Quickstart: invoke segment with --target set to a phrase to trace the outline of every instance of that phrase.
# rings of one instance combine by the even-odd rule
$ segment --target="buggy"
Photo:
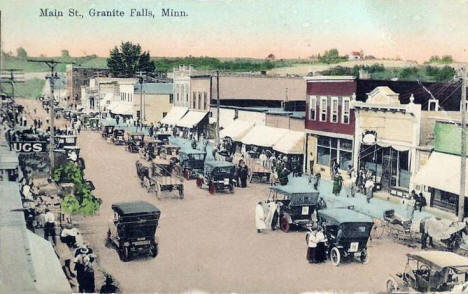
[[[180,168],[183,173],[184,178],[187,180],[195,178],[198,178],[198,174],[202,173],[204,170],[204,164],[206,156],[206,152],[193,149],[187,148],[179,150],[179,160]]]
[[[468,258],[456,254],[451,252],[441,251],[421,251],[407,254],[407,262],[404,271],[395,275],[391,275],[386,282],[386,290],[390,293],[406,293],[415,291],[420,292],[448,292],[453,291],[457,288],[460,288],[458,293],[464,293],[467,289],[466,278],[468,275]]]
[[[203,174],[199,174],[196,183],[199,188],[201,188],[205,185],[208,186],[208,190],[210,194],[214,194],[218,191],[228,190],[229,192],[233,193],[236,182],[234,178],[235,172],[235,167],[232,163],[224,161],[207,161],[204,166],[204,170]]]
[[[125,143],[124,135],[125,131],[122,129],[114,129],[113,132],[113,134],[111,138],[112,143],[116,145],[124,145]]]
[[[326,251],[333,265],[338,266],[342,260],[351,260],[354,258],[358,258],[360,262],[364,264],[368,262],[367,244],[373,224],[373,220],[367,216],[347,208],[335,208],[331,209],[326,209],[318,211],[318,223],[324,228],[324,232],[328,241]]]
[[[267,203],[274,202],[274,206],[270,205],[271,209],[276,209],[275,216],[273,217],[272,226],[274,229],[278,227],[284,232],[289,232],[292,226],[306,227],[308,225],[314,223],[317,210],[322,209],[326,207],[326,203],[320,196],[318,191],[309,186],[303,186],[287,185],[285,186],[271,186]]]
[[[154,193],[158,199],[161,199],[164,191],[169,192],[178,191],[177,195],[179,199],[184,199],[184,188],[183,179],[179,174],[178,168],[173,159],[166,159],[161,157],[157,157],[151,161],[143,160],[138,160],[136,163],[137,174],[140,180],[140,184],[150,193]]]
[[[144,139],[145,135],[141,133],[136,133],[130,132],[132,133],[128,133],[128,138],[126,143],[127,145],[127,150],[132,153],[138,153],[141,147],[142,148],[144,145]]]
[[[126,202],[113,204],[112,208],[114,212],[114,218],[109,225],[107,236],[107,243],[116,246],[120,259],[125,262],[128,261],[132,254],[140,254],[144,253],[149,255],[154,258],[158,253],[158,243],[155,234],[161,212],[157,207],[147,202],[141,201],[135,202]]]

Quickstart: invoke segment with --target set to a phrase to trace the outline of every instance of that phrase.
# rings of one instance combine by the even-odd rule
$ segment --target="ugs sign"
[[[47,143],[45,142],[11,142],[10,146],[12,150],[23,153],[38,152],[46,152],[47,150]]]

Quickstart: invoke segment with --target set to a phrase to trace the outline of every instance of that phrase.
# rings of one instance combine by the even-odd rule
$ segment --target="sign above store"
[[[376,131],[370,130],[366,130],[362,135],[362,137],[361,142],[367,145],[373,145],[377,143],[377,135]]]
[[[14,141],[10,143],[11,149],[17,152],[25,153],[36,152],[46,152],[47,150],[47,142],[30,142]]]

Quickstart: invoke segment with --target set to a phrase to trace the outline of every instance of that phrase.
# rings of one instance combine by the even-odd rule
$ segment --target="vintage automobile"
[[[204,170],[204,164],[206,156],[206,152],[194,149],[188,148],[184,148],[179,150],[179,162],[180,168],[183,173],[184,178],[187,180],[195,178],[198,178],[198,174],[202,173]]]
[[[154,258],[158,253],[158,242],[155,234],[160,216],[161,212],[157,207],[147,202],[140,201],[134,202],[125,202],[113,204],[112,208],[114,212],[114,218],[109,225],[107,236],[107,244],[116,246],[120,259],[125,262],[134,254],[141,254],[145,253]]]
[[[101,134],[103,138],[110,138],[113,134],[115,126],[111,124],[109,125],[104,125],[102,128],[102,132]]]
[[[327,238],[327,255],[330,259],[333,265],[338,266],[341,262],[346,260],[350,261],[354,258],[358,258],[358,260],[364,264],[368,262],[369,258],[367,251],[367,244],[374,221],[369,217],[348,208],[331,208],[318,211],[318,223],[324,228],[324,232]]]
[[[272,223],[272,229],[276,229],[278,227],[284,232],[289,232],[292,226],[304,227],[315,222],[314,218],[317,210],[322,209],[326,207],[326,203],[320,196],[318,191],[307,185],[288,185],[284,186],[271,186],[267,203],[273,203],[276,205],[269,207],[276,210]]]
[[[145,135],[142,133],[129,132],[127,135],[128,136],[126,144],[127,144],[127,150],[132,153],[138,153],[141,147],[142,148],[144,145],[144,139]]]
[[[154,159],[148,160],[141,159],[136,162],[136,166],[137,176],[139,177],[141,186],[145,188],[148,193],[154,193],[159,200],[163,197],[163,191],[165,196],[170,196],[175,194],[170,192],[176,192],[177,197],[180,199],[184,199],[184,182],[178,170],[179,166],[173,161],[173,158],[164,158],[159,156]]]
[[[54,135],[55,141],[55,148],[58,149],[62,149],[66,146],[77,146],[77,136],[75,135],[56,135],[55,137]]]
[[[206,161],[204,166],[204,170],[202,174],[199,174],[196,183],[199,188],[203,188],[204,185],[206,185],[210,194],[214,194],[219,191],[227,190],[232,193],[234,192],[234,188],[236,184],[235,175],[235,165],[229,162],[223,161]]]
[[[124,137],[125,131],[122,129],[114,128],[112,137],[111,138],[111,142],[116,145],[123,145],[125,144],[125,140]]]
[[[421,251],[407,254],[407,262],[404,271],[395,275],[391,275],[386,282],[386,288],[387,292],[392,293],[426,292],[449,292],[458,286],[466,285],[468,274],[468,258],[451,252],[443,251]],[[457,292],[460,293],[467,293],[465,292]]]
[[[163,142],[164,144],[168,144],[169,143],[169,139],[171,136],[171,134],[167,133],[156,133],[152,136],[156,139]]]

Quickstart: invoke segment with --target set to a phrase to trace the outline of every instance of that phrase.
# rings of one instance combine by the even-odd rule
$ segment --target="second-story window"
[[[201,109],[201,92],[198,92],[198,109]]]
[[[332,97],[331,100],[331,122],[336,123],[338,122],[338,97]]]
[[[327,97],[321,97],[320,102],[320,121],[327,121]]]
[[[203,105],[204,105],[203,109],[206,110],[207,110],[207,92],[204,92],[204,100],[202,101],[204,101]]]
[[[349,124],[350,122],[350,101],[349,97],[345,97],[343,98],[342,113],[342,123],[345,124]]]
[[[317,102],[317,98],[314,96],[310,96],[309,105],[309,119],[312,120],[316,120],[316,116]]]
[[[192,96],[193,103],[192,101],[193,105],[193,109],[197,108],[196,107],[196,92],[193,92],[193,98]]]

